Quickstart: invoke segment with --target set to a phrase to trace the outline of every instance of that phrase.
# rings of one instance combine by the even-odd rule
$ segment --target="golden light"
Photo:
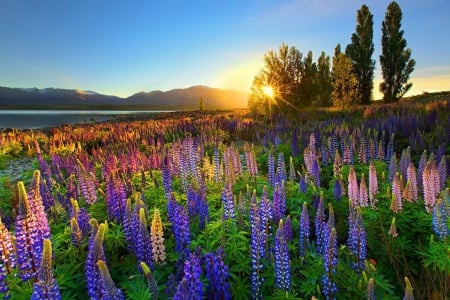
[[[265,86],[263,86],[262,89],[264,95],[272,99],[273,99],[274,95],[274,91],[272,87],[267,85]]]

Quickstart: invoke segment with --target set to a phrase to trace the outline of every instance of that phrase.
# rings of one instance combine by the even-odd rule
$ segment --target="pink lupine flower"
[[[369,167],[369,200],[371,207],[375,207],[376,202],[376,198],[375,200],[374,195],[378,193],[378,182],[376,170],[375,166],[373,161],[371,161]]]
[[[395,175],[395,176],[392,183],[392,197],[396,196],[395,197],[396,204],[396,209],[392,209],[396,212],[402,210],[402,196],[401,183],[400,174],[397,172]]]
[[[351,200],[354,206],[358,206],[359,204],[359,192],[357,179],[355,170],[354,170],[353,166],[350,166],[350,168],[348,178],[348,195],[350,202]]]
[[[368,193],[366,184],[365,179],[364,173],[362,173],[361,182],[360,181],[359,199],[359,203],[361,207],[365,207],[368,206]]]
[[[415,202],[418,200],[418,196],[417,181],[416,171],[413,163],[411,161],[407,169],[407,175],[406,177],[407,181],[410,181],[411,196],[411,200]]]

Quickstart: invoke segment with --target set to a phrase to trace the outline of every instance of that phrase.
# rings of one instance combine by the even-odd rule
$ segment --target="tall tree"
[[[325,54],[323,51],[318,59],[317,65],[318,71],[318,83],[319,87],[318,106],[331,106],[331,95],[333,88],[332,86],[331,69],[330,57]]]
[[[353,72],[353,68],[352,63],[349,57],[345,54],[340,52],[340,45],[338,45],[335,50],[335,55],[333,58],[332,77],[333,79],[332,84],[333,88],[332,97],[332,102],[334,106],[341,108],[345,108],[357,102],[357,97],[358,93],[356,88],[358,82],[356,76]]]
[[[313,54],[310,50],[303,61],[303,75],[300,82],[299,87],[297,94],[300,99],[301,97],[301,103],[298,104],[302,107],[310,106],[317,102],[318,95],[320,91],[320,88],[318,84],[318,71],[316,63],[313,60]]]
[[[374,51],[373,36],[373,17],[367,5],[362,5],[360,9],[357,12],[357,19],[356,32],[352,34],[351,40],[351,44],[347,45],[345,53],[351,60],[353,65],[353,69],[358,81],[358,85],[357,86],[359,102],[363,104],[369,104],[372,98],[373,80],[374,75],[375,61],[372,57]]]
[[[399,5],[395,2],[391,2],[387,8],[385,19],[382,23],[382,54],[380,57],[380,62],[382,70],[382,74],[384,81],[380,85],[380,91],[384,94],[383,98],[384,102],[395,102],[402,98],[412,86],[412,82],[408,82],[409,76],[414,70],[415,64],[415,60],[411,58],[411,50],[407,47],[407,43],[403,36],[404,32],[401,28],[402,12]]]
[[[264,55],[264,66],[254,79],[249,98],[248,105],[251,112],[257,115],[261,115],[268,117],[277,112],[288,113],[292,112],[292,107],[298,107],[300,100],[296,94],[300,82],[304,73],[303,69],[302,53],[294,47],[290,47],[283,43],[279,48],[278,52],[271,50]],[[268,90],[272,90],[272,95],[268,94]]]

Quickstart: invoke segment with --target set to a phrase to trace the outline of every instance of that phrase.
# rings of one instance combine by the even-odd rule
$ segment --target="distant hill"
[[[16,88],[0,87],[0,109],[108,109],[127,109],[131,110],[138,109],[169,109],[174,110],[197,109],[201,97],[203,98],[205,109],[226,109],[243,108],[247,106],[247,94],[242,92],[231,90],[225,90],[203,86],[195,86],[183,89],[175,89],[167,91],[161,91],[143,92],[137,93],[127,98],[122,98],[115,96],[105,95],[90,91],[84,91],[72,89],[60,89],[48,88],[44,89],[32,88]]]

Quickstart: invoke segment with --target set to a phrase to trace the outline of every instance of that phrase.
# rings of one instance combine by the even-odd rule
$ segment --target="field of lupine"
[[[40,131],[2,131],[0,137],[0,169],[21,155],[35,157],[35,170],[23,173],[21,181],[12,182],[8,176],[0,177],[0,264],[0,295],[5,299],[339,299],[446,299],[450,294],[449,194],[450,101],[426,103],[407,103],[371,106],[344,113],[330,112],[315,120],[275,120],[271,123],[251,119],[243,113],[181,113],[158,119],[59,127]]]

